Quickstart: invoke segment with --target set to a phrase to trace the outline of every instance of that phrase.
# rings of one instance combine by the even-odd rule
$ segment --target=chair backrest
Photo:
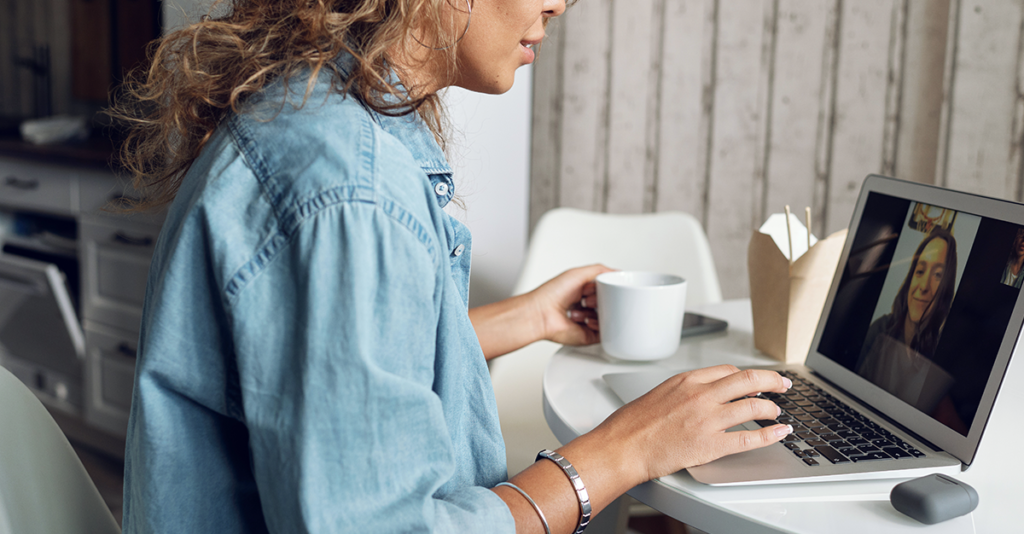
[[[569,208],[556,208],[544,214],[535,228],[521,273],[514,290],[515,294],[525,293],[567,269],[593,263],[602,263],[612,268],[626,270],[642,270],[676,274],[688,280],[687,305],[722,301],[722,295],[710,247],[704,230],[695,218],[683,212],[666,212],[632,215],[598,213]]]
[[[569,268],[599,262],[616,269],[641,270],[678,274],[688,280],[687,305],[695,305],[723,300],[707,237],[698,221],[689,215],[677,212],[636,215],[613,215],[558,207],[546,213],[536,225],[514,293],[519,294],[529,291]],[[545,423],[542,405],[542,380],[544,369],[559,345],[543,340],[489,363],[506,450],[509,471],[511,476],[532,464],[538,450],[558,447],[558,442]]]
[[[6,369],[0,367],[0,534],[119,534],[120,529],[71,445],[46,409],[30,390]]]

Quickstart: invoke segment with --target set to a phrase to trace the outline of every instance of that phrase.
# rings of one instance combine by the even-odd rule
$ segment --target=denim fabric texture
[[[433,137],[417,117],[385,117],[368,110],[354,97],[332,91],[325,73],[301,107],[306,79],[271,85],[223,123],[190,169],[168,214],[151,265],[140,340],[125,463],[124,532],[213,533],[271,532],[360,533],[415,532],[514,532],[514,522],[504,502],[487,489],[507,478],[504,447],[485,359],[467,313],[471,242],[468,230],[441,209],[454,195],[450,167]]]

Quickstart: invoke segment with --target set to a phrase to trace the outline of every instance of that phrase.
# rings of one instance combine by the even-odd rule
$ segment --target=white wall
[[[466,209],[449,204],[448,212],[469,226],[473,234],[473,248],[470,305],[475,306],[499,300],[509,295],[517,278],[526,247],[528,220],[530,117],[532,71],[529,66],[518,70],[514,89],[503,95],[483,95],[452,88],[445,97],[453,126],[450,137],[449,158],[453,167],[456,192]]]
[[[526,245],[528,218],[530,116],[532,76],[530,67],[524,67],[517,73],[515,86],[508,94],[496,96],[482,95],[458,89],[449,90],[445,96],[451,121],[449,155],[455,174],[456,195],[461,199],[465,209],[450,203],[448,212],[468,226],[473,234],[473,249],[470,303],[472,307],[509,296],[521,265]],[[164,0],[164,31],[182,26],[188,20],[195,20],[206,11],[209,0]]]

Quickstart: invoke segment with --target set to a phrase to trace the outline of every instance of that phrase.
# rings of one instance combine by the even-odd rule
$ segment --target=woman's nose
[[[565,0],[544,0],[543,7],[543,12],[544,16],[551,18],[559,16],[563,14],[566,8]]]

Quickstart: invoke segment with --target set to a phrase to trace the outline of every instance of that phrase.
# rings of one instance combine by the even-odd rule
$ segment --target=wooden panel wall
[[[998,0],[970,1],[954,0],[951,11],[954,15],[950,32],[953,36],[951,60],[948,64],[947,97],[943,111],[945,119],[944,156],[941,167],[940,184],[993,196],[1021,199],[1021,115],[1022,95],[1021,46],[1022,2],[1018,0]]]
[[[549,28],[549,38],[540,53],[534,77],[534,130],[531,175],[531,225],[551,207],[566,206],[616,213],[682,210],[699,217],[709,235],[726,298],[747,296],[746,248],[752,231],[771,213],[811,206],[818,236],[847,227],[863,176],[878,173],[1021,201],[1024,191],[1021,154],[1024,139],[1024,0],[581,0]]]
[[[713,102],[710,110],[709,153],[705,175],[706,195],[703,218],[708,237],[715,247],[722,245],[734,248],[750,239],[749,229],[758,217],[753,207],[760,204],[763,188],[757,179],[760,152],[758,146],[763,134],[761,122],[767,116],[763,97],[766,65],[762,63],[762,48],[770,39],[765,27],[765,7],[772,5],[768,0],[741,1],[719,1],[714,7],[716,36],[711,53],[713,62],[710,78]],[[734,285],[742,272],[746,287],[746,268],[722,255],[720,273],[724,287]],[[674,175],[671,179],[686,179]],[[672,149],[669,139],[667,149]]]

